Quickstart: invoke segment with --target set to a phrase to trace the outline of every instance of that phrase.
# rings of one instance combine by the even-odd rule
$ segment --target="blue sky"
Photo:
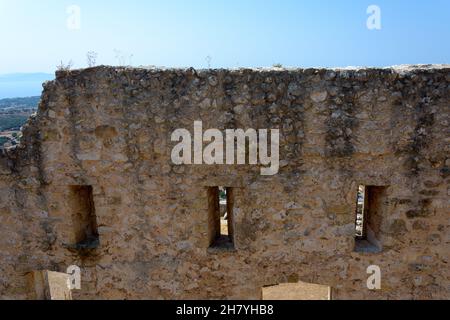
[[[153,65],[171,67],[231,67],[245,67],[270,66],[276,63],[294,67],[385,66],[408,63],[450,63],[450,0],[369,0],[304,0],[129,0],[125,1],[105,0],[88,1],[82,0],[0,0],[0,74],[20,72],[53,72],[61,60],[65,62],[72,60],[75,67],[86,67],[86,53],[91,50],[98,53],[97,63],[117,65],[123,60],[130,65]],[[381,8],[381,30],[369,30],[366,26],[368,6],[374,4]],[[66,26],[69,15],[66,10],[69,5],[78,5],[81,10],[79,30],[71,30]]]

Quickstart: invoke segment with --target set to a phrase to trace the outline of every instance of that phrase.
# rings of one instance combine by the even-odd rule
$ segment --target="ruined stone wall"
[[[444,66],[378,69],[327,70],[323,69],[281,70],[168,70],[101,67],[57,73],[56,80],[45,85],[37,116],[29,121],[20,146],[0,155],[0,298],[33,299],[35,295],[28,275],[35,270],[65,271],[70,264],[82,267],[82,289],[73,293],[76,299],[207,299],[216,298],[260,299],[262,286],[299,281],[331,286],[333,298],[450,299],[450,201],[450,92],[450,67]],[[185,128],[191,131],[195,120],[202,120],[204,128],[280,129],[280,171],[274,176],[262,176],[258,165],[173,165],[170,156],[174,143],[169,140],[174,129]],[[380,211],[379,239],[383,249],[377,253],[355,252],[355,218],[357,189],[360,184],[386,187]],[[233,210],[235,250],[208,248],[208,189],[211,185],[233,187]],[[92,186],[100,244],[94,249],[76,250],[71,186]],[[379,265],[382,272],[382,290],[370,291],[366,286],[368,265]]]

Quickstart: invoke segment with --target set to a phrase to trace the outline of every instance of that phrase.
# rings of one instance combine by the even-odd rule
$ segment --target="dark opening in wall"
[[[360,252],[380,252],[382,248],[379,238],[380,230],[384,208],[386,203],[386,191],[387,187],[381,186],[367,186],[361,185],[358,186],[356,210],[355,239],[355,251]]]
[[[233,189],[228,187],[210,187],[208,190],[208,221],[209,239],[210,247],[217,248],[234,248],[233,215]]]
[[[79,249],[85,249],[96,248],[99,244],[99,237],[98,233],[93,194],[93,190],[92,186],[70,186],[70,204],[72,220],[74,231],[76,246]]]

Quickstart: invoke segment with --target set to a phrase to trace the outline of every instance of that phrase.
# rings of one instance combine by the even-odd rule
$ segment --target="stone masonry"
[[[450,66],[432,65],[428,66],[407,66],[379,69],[251,69],[229,70],[159,69],[101,67],[57,72],[55,80],[45,84],[37,115],[33,116],[25,127],[20,145],[6,150],[0,156],[0,299],[37,299],[32,273],[45,270],[64,273],[70,264],[81,267],[81,290],[72,290],[73,299],[260,299],[263,286],[302,281],[331,287],[333,299],[450,299]],[[261,176],[259,165],[174,165],[171,160],[171,134],[177,127],[192,130],[194,121],[202,121],[205,129],[280,129],[280,170],[275,176]],[[210,248],[208,189],[217,185],[233,189],[233,248]],[[376,252],[355,251],[355,226],[358,185],[377,186],[376,236],[381,248]],[[369,290],[366,285],[370,264],[381,268],[381,290]],[[93,215],[79,218],[84,210]]]

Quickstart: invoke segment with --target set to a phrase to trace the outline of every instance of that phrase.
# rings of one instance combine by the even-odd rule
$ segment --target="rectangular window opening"
[[[381,186],[369,186],[362,185],[358,186],[356,210],[355,237],[355,251],[360,252],[380,252],[382,248],[380,240],[379,241],[380,230],[384,206],[386,202],[386,191],[387,187]]]
[[[82,249],[87,249],[96,248],[99,244],[99,238],[96,217],[92,186],[70,186],[70,204],[72,212],[72,220],[76,245],[77,248]]]
[[[233,216],[233,189],[228,187],[210,187],[208,190],[209,222],[208,220],[209,228],[209,235],[210,247],[217,248],[234,248]]]

